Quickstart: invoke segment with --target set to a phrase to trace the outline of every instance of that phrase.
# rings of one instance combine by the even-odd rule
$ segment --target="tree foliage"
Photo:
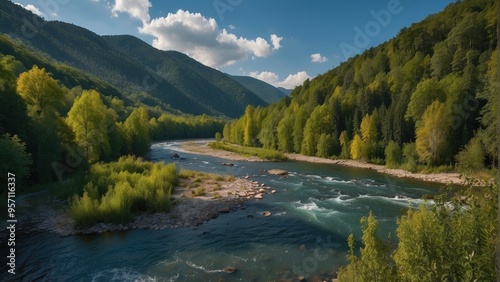
[[[427,163],[429,165],[434,165],[442,163],[446,157],[448,140],[449,134],[451,130],[451,125],[450,116],[446,109],[445,105],[439,101],[435,101],[426,109],[421,120],[417,126],[416,135],[416,149],[420,160]]]
[[[68,114],[67,122],[72,129],[75,135],[75,140],[84,150],[87,157],[90,162],[95,162],[99,160],[101,155],[109,155],[110,151],[110,144],[107,130],[108,130],[107,124],[112,123],[114,126],[115,120],[107,120],[108,116],[106,114],[109,110],[103,103],[98,92],[93,90],[89,91],[83,91],[80,97],[76,98]]]
[[[492,0],[476,2],[470,0],[448,5],[444,11],[402,30],[395,38],[349,59],[335,68],[310,80],[306,81],[292,92],[291,97],[255,111],[253,120],[257,128],[261,124],[254,146],[260,146],[308,155],[317,155],[320,147],[325,148],[324,141],[327,135],[340,137],[340,150],[332,150],[334,157],[363,159],[367,161],[383,162],[385,149],[392,140],[401,148],[406,144],[416,143],[419,157],[400,161],[401,166],[415,171],[422,168],[422,163],[431,166],[452,163],[459,159],[454,157],[474,136],[479,136],[485,148],[486,167],[492,168],[498,163],[496,126],[498,112],[495,107],[498,103],[497,87],[496,14],[497,3]],[[245,121],[251,120],[248,114],[229,124],[231,141],[244,146]],[[425,112],[437,101],[444,106],[438,111],[432,110],[439,118]],[[321,137],[322,145],[318,146]],[[323,150],[319,155],[325,155]]]
[[[495,247],[497,236],[498,187],[496,183],[479,187],[471,181],[469,189],[458,193],[450,200],[446,194],[436,197],[433,206],[423,202],[417,210],[410,209],[398,219],[396,233],[398,241],[397,246],[390,255],[391,251],[386,243],[378,238],[376,232],[378,224],[372,213],[362,219],[362,245],[359,258],[355,253],[354,244],[354,238],[352,234],[347,238],[350,251],[347,257],[349,264],[339,271],[339,282],[352,281],[496,281],[495,256]]]

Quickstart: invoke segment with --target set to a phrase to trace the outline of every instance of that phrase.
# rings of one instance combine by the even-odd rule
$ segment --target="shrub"
[[[481,142],[478,138],[474,138],[456,155],[457,166],[458,170],[464,173],[470,173],[477,172],[484,169],[485,153]]]
[[[136,159],[132,157],[122,157],[117,162],[105,164],[95,164],[91,167],[84,190],[83,197],[74,196],[70,203],[70,213],[78,225],[84,226],[98,222],[126,223],[132,219],[134,214],[141,212],[164,212],[169,210],[171,206],[170,198],[173,189],[178,183],[178,177],[175,164],[169,164],[145,162],[140,159]]]
[[[404,162],[402,166],[403,169],[413,172],[417,171],[418,168],[417,163],[418,158],[418,154],[416,150],[416,146],[415,143],[405,143],[403,149],[403,156]]]
[[[402,151],[399,145],[395,142],[391,140],[385,149],[385,155],[386,167],[391,168],[397,168],[401,163],[402,155]]]
[[[194,191],[192,191],[193,196],[197,197],[198,196],[204,196],[205,194],[205,193],[204,189],[200,187],[201,188],[198,188]]]

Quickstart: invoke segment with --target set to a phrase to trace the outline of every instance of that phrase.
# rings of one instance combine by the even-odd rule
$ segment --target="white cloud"
[[[288,75],[282,82],[277,74],[272,72],[265,71],[263,72],[250,72],[250,76],[266,82],[276,87],[282,87],[288,89],[292,89],[299,85],[303,84],[304,80],[312,78],[306,73],[308,72],[303,71],[293,74]]]
[[[282,46],[281,47],[280,43],[283,39],[283,37],[279,37],[275,34],[272,34],[271,36],[271,40],[273,47],[272,51],[273,50],[277,50],[281,48]]]
[[[271,47],[267,40],[260,37],[253,39],[249,39],[241,37],[229,32],[225,29],[220,30],[215,19],[205,17],[199,13],[190,13],[189,11],[179,10],[175,13],[170,13],[165,17],[153,19],[148,23],[144,22],[143,27],[139,28],[139,32],[143,34],[151,35],[155,38],[152,43],[154,47],[164,50],[176,50],[187,54],[197,60],[209,66],[214,67],[226,66],[231,65],[239,61],[254,57],[267,57],[272,52]],[[276,35],[272,45],[276,47],[275,43],[279,44],[279,39]]]
[[[136,18],[140,20],[144,23],[148,22],[150,18],[149,13],[149,8],[152,6],[149,0],[116,0],[114,5],[112,9],[113,16],[117,16],[117,13],[121,12],[128,13],[131,17]]]
[[[322,63],[327,61],[328,59],[326,57],[322,56],[321,55],[320,53],[316,53],[311,55],[311,62],[316,63]]]
[[[38,8],[31,4],[29,4],[25,6],[20,3],[14,3],[22,7],[27,10],[28,10],[37,15],[41,17],[45,16],[43,14]]]
[[[230,30],[234,30],[237,28],[233,25],[229,25],[228,27]]]

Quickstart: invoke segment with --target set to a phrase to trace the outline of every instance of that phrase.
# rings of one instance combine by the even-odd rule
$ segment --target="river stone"
[[[265,211],[261,214],[266,217],[271,216],[271,212],[267,211]]]
[[[268,171],[269,174],[276,175],[286,175],[289,173],[285,170],[279,169],[272,169]]]
[[[229,213],[230,211],[229,207],[223,207],[218,210],[220,214],[221,213]]]
[[[225,269],[224,267],[224,272],[230,273],[234,273],[237,269],[236,267],[226,267]]]
[[[255,199],[262,199],[263,197],[264,196],[260,193],[256,195],[255,194]]]

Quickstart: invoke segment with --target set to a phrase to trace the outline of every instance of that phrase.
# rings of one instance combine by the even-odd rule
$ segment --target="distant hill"
[[[294,90],[290,89],[288,89],[281,87],[276,88],[278,89],[286,95],[289,96],[292,92]]]
[[[164,109],[173,108],[189,114],[206,114],[218,116],[238,117],[248,104],[255,106],[268,104],[249,90],[217,70],[208,67],[178,52],[157,50],[148,44],[132,36],[100,36],[86,29],[75,25],[57,21],[46,21],[21,7],[9,1],[0,1],[0,32],[20,40],[54,59],[93,75],[117,88],[129,98],[151,106],[159,106]]]
[[[255,78],[246,76],[235,76],[227,75],[254,93],[267,103],[271,103],[276,102],[288,95],[279,89],[265,82]]]

